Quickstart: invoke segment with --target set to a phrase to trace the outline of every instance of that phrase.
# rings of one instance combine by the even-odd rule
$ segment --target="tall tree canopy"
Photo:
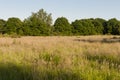
[[[68,18],[62,17],[58,17],[60,18],[57,18],[54,24],[54,32],[58,33],[60,35],[70,35],[71,33],[71,28],[72,28],[70,24],[67,19]]]
[[[28,18],[24,20],[24,33],[30,35],[34,35],[32,36],[37,35],[50,35],[51,28],[52,20],[51,14],[47,14],[43,9],[39,10],[39,11],[35,13],[31,13],[33,14]]]
[[[6,21],[2,19],[0,19],[0,33],[2,34],[4,32],[4,28],[6,23]]]
[[[118,19],[113,18],[113,19],[108,20],[106,28],[106,33],[111,34],[115,34],[113,35],[120,34],[120,21],[116,20]]]
[[[91,19],[82,19],[80,20],[76,20],[73,22],[72,23],[73,29],[73,33],[76,35],[91,35],[95,34],[95,30],[94,26],[91,21]]]
[[[35,36],[40,36],[57,35],[66,35],[64,36],[73,35],[101,35],[105,34],[120,35],[120,21],[115,18],[109,19],[110,20],[105,20],[101,18],[96,18],[80,19],[76,20],[71,23],[69,23],[69,20],[65,17],[58,17],[55,21],[53,25],[52,22],[52,18],[51,13],[47,13],[47,12],[43,10],[45,9],[41,9],[37,12],[35,12],[31,14],[32,15],[22,21],[19,18],[15,17],[8,18],[8,20],[6,20],[0,19],[0,34],[9,34],[7,35],[16,34],[20,35]]]
[[[103,34],[104,28],[103,24],[104,26],[104,22],[102,20],[98,19],[93,19],[92,21],[91,19],[93,26],[94,24],[95,34]]]
[[[5,33],[10,34],[17,33],[18,34],[22,34],[20,33],[23,25],[21,20],[19,18],[11,17],[13,18],[9,18],[8,21],[7,20],[4,30],[5,28]]]

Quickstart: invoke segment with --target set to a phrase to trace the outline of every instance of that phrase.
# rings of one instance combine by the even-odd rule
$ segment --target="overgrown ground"
[[[54,36],[52,37],[25,37],[17,38],[1,37],[0,40],[0,80],[120,80],[120,37],[118,36],[86,36],[62,37]]]

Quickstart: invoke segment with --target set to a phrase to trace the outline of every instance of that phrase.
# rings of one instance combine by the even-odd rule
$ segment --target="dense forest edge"
[[[43,10],[45,9],[40,9],[38,12],[34,13],[32,13],[32,15],[22,21],[19,18],[15,17],[8,18],[8,20],[7,21],[2,19],[0,19],[0,34],[3,35],[12,35],[29,36],[59,36],[59,35],[63,36],[86,35],[104,35],[108,34],[113,35],[119,35],[120,33],[120,21],[115,18],[114,18],[107,20],[100,18],[96,18],[82,19],[76,20],[70,23],[69,22],[67,18],[63,17],[58,17],[55,21],[53,25],[52,20],[51,12],[50,14],[45,11]]]

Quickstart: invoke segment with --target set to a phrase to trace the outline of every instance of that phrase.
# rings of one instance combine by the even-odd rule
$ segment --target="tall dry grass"
[[[4,37],[0,38],[0,80],[119,80],[120,78],[120,43],[119,36],[75,36],[71,37],[63,36],[40,37],[33,37],[29,36],[29,37],[14,38]]]

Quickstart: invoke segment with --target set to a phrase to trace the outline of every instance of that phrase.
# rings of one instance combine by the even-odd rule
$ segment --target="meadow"
[[[58,36],[36,37],[29,36],[25,37],[18,38],[4,37],[0,37],[0,80],[120,80],[120,36],[116,36],[108,35],[103,36],[99,35],[100,36]]]

